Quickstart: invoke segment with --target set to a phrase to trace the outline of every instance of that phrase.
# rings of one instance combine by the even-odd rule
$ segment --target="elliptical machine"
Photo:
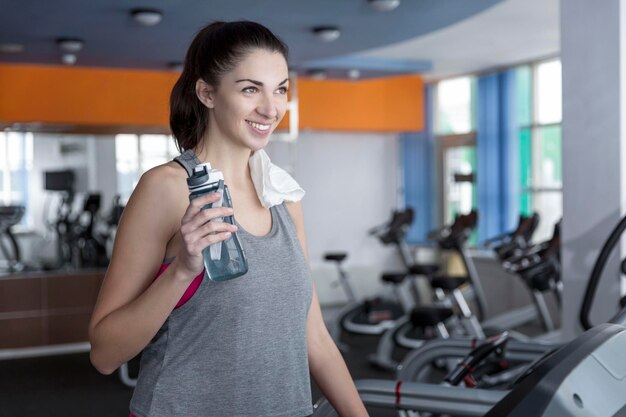
[[[21,221],[25,212],[25,207],[21,205],[13,205],[9,206],[0,206],[0,250],[6,260],[6,270],[10,272],[18,272],[24,270],[26,266],[22,261],[20,249],[16,238],[11,229],[15,225]],[[10,247],[5,244],[4,237],[8,239]]]
[[[406,314],[412,306],[402,302],[399,287],[405,280],[413,263],[412,255],[405,241],[405,236],[414,218],[414,212],[412,208],[392,212],[392,218],[384,224],[369,230],[368,234],[378,238],[383,245],[394,245],[400,253],[406,271],[400,272],[387,272],[382,274],[381,279],[384,283],[392,285],[396,300],[388,300],[378,297],[360,301],[356,295],[347,273],[341,264],[347,257],[347,253],[328,253],[324,255],[324,259],[335,263],[339,275],[338,282],[342,287],[349,301],[347,305],[339,312],[337,324],[331,329],[331,333],[338,347],[344,352],[348,350],[347,346],[340,341],[342,332],[366,335],[379,335],[388,329],[394,326],[395,322]],[[412,282],[412,291],[417,292],[416,283]]]
[[[379,341],[376,352],[370,357],[370,361],[374,366],[388,370],[394,370],[399,364],[392,358],[396,347],[412,350],[420,348],[425,341],[434,338],[446,339],[452,336],[460,336],[464,335],[484,340],[485,335],[516,327],[537,317],[541,318],[546,332],[554,329],[543,295],[537,291],[533,292],[535,307],[534,316],[518,314],[516,310],[480,322],[487,307],[481,284],[472,260],[467,252],[466,243],[477,224],[477,213],[473,211],[468,214],[458,216],[452,224],[429,233],[429,239],[436,241],[440,249],[452,250],[459,254],[464,264],[467,276],[455,277],[439,274],[435,265],[417,265],[413,269],[420,268],[431,273],[427,275],[435,295],[435,300],[432,305],[416,306],[407,317],[397,321],[394,327],[387,331]],[[491,243],[500,242],[495,248],[501,256],[511,256],[515,254],[526,253],[532,234],[538,224],[538,215],[528,217],[521,216],[517,228],[510,232],[491,239]],[[479,315],[474,314],[466,301],[473,296]],[[542,244],[540,248],[551,247],[551,253],[559,241],[552,239],[549,244]],[[525,272],[529,281],[534,281],[535,269],[532,268]],[[539,257],[536,262],[543,265],[544,257]],[[517,338],[524,339],[527,337],[515,332]],[[532,291],[535,287],[528,284]]]
[[[409,349],[414,349],[422,345],[425,340],[432,338],[448,338],[452,335],[469,334],[477,338],[485,338],[478,319],[470,309],[463,292],[472,293],[481,313],[486,309],[484,295],[476,274],[471,273],[473,266],[467,255],[465,245],[477,223],[477,212],[473,211],[467,214],[457,216],[453,223],[429,233],[428,238],[436,242],[441,250],[453,250],[461,254],[467,272],[467,276],[451,276],[438,273],[440,265],[432,264],[418,264],[411,266],[410,270],[417,275],[426,276],[433,291],[435,298],[432,305],[417,305],[405,316],[395,322],[383,335],[378,344],[376,352],[370,357],[371,364],[384,370],[395,370],[398,364],[392,357],[396,346]]]

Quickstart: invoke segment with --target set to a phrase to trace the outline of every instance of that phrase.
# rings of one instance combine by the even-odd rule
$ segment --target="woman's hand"
[[[186,279],[190,281],[202,272],[203,266],[202,250],[212,244],[226,240],[237,230],[237,226],[225,222],[209,221],[212,219],[230,216],[234,213],[232,208],[224,207],[203,209],[206,205],[219,201],[221,197],[221,193],[208,193],[191,201],[181,221],[180,231],[182,238],[182,245],[175,260],[177,268]]]

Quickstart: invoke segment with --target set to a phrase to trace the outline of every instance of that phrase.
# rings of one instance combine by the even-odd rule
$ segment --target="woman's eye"
[[[278,93],[283,95],[288,93],[288,88],[286,87],[280,87],[277,91]]]
[[[255,87],[249,86],[251,87],[247,87],[242,90],[245,93],[253,93],[257,91],[256,87]]]

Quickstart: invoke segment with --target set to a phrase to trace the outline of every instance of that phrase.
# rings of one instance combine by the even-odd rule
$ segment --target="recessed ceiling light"
[[[330,42],[334,41],[339,37],[341,33],[339,28],[335,26],[317,26],[312,29],[315,36],[320,40],[324,42]]]
[[[24,48],[25,47],[21,44],[15,43],[4,43],[0,44],[0,52],[3,53],[18,53],[23,52]]]
[[[354,80],[355,80],[359,79],[361,74],[359,69],[349,69],[347,73],[349,79]]]
[[[84,40],[77,38],[58,38],[56,42],[58,46],[62,51],[70,53],[75,53],[81,50],[84,44]]]
[[[146,26],[153,26],[159,23],[162,19],[163,15],[161,11],[156,9],[139,8],[131,9],[131,15],[134,20],[140,24]]]
[[[389,11],[393,10],[399,6],[400,2],[400,0],[368,0],[369,5],[373,8],[378,11]]]
[[[75,54],[69,53],[65,53],[67,54],[63,54],[61,58],[62,63],[66,65],[74,65],[76,62],[77,58]]]

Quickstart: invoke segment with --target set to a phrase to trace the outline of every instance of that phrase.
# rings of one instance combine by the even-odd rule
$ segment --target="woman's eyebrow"
[[[255,80],[249,79],[239,79],[241,80],[237,80],[236,83],[243,82],[249,82],[256,85],[261,87],[264,86],[263,82]],[[279,86],[285,84],[288,80],[288,78],[287,78],[278,84]]]

